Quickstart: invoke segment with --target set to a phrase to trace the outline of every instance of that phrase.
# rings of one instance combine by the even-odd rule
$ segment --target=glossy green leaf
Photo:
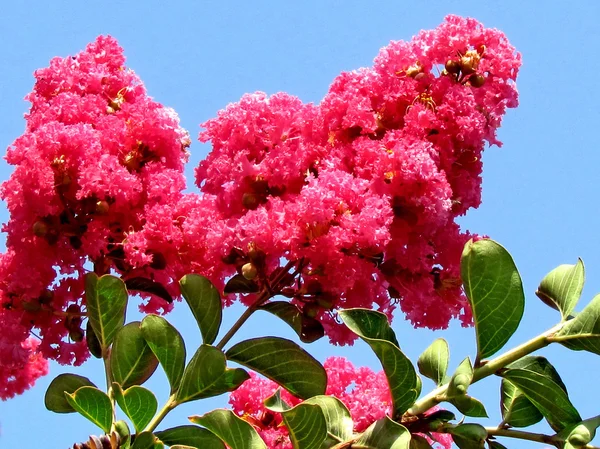
[[[226,368],[226,361],[225,356],[222,351],[212,346],[206,345],[201,345],[190,361],[184,372],[181,384],[176,394],[175,398],[177,403],[182,403],[211,396],[210,390],[217,382],[225,372]]]
[[[71,413],[76,411],[70,404],[65,397],[65,393],[73,393],[81,387],[84,386],[97,387],[88,378],[73,374],[61,374],[52,380],[46,392],[44,400],[45,405],[48,410],[58,413]]]
[[[353,432],[353,421],[349,411],[345,405],[338,399],[332,396],[319,395],[311,398],[303,402],[303,404],[316,405],[320,407],[325,419],[326,424],[327,436],[325,440],[327,447],[351,439]]]
[[[143,432],[138,434],[132,444],[131,449],[154,449],[156,440],[155,436],[150,432]]]
[[[600,295],[596,295],[590,303],[574,318],[566,323],[557,333],[552,339],[559,342],[566,347],[573,350],[585,350],[600,355]]]
[[[115,430],[119,437],[120,444],[118,449],[129,449],[131,445],[131,435],[130,430],[126,422],[122,420],[118,420],[120,421],[115,422]]]
[[[281,389],[277,387],[277,390],[270,396],[266,398],[263,402],[266,408],[272,411],[279,413],[289,410],[292,407],[281,398]]]
[[[296,449],[319,449],[322,445],[327,435],[327,427],[324,415],[320,406],[302,403],[282,413],[283,420],[289,432],[289,436],[293,446]]]
[[[305,399],[325,393],[327,382],[327,374],[319,362],[294,342],[276,337],[265,337],[242,341],[235,345],[225,353],[228,359],[260,373],[274,381],[299,398]]]
[[[581,421],[580,415],[571,403],[565,390],[558,384],[548,376],[531,370],[515,368],[507,370],[501,375],[508,380],[523,392],[525,395],[545,417],[550,425],[555,431],[559,431],[569,425],[577,423]]]
[[[191,422],[203,426],[217,436],[232,449],[267,449],[267,447],[252,425],[240,418],[231,411],[223,409],[218,409],[201,416],[193,416],[189,418]]]
[[[485,446],[485,442],[488,435],[484,427],[479,424],[473,423],[468,423],[464,424],[460,424],[450,430],[454,443],[461,449],[483,449]]]
[[[222,304],[220,295],[218,291],[207,278],[194,274],[188,274],[182,278],[179,282],[182,294],[189,306],[198,324],[205,344],[212,344],[215,340],[219,331],[222,319]]]
[[[204,392],[205,397],[212,397],[236,390],[241,384],[250,378],[248,372],[241,368],[226,368],[225,372]]]
[[[561,265],[553,270],[544,277],[539,286],[536,295],[546,304],[560,311],[563,319],[566,320],[574,309],[581,296],[585,279],[585,271],[583,261],[579,258],[577,264],[573,265]]]
[[[403,426],[393,421],[386,416],[371,425],[352,446],[363,449],[409,449],[411,437],[410,432]]]
[[[540,374],[551,379],[567,393],[567,389],[559,374],[549,361],[545,357],[539,356],[533,356],[529,355],[523,357],[512,363],[506,366],[506,368],[513,369],[522,369],[532,371]]]
[[[508,449],[503,445],[501,444],[496,441],[492,440],[489,440],[487,441],[489,449]]]
[[[173,327],[165,318],[155,315],[147,315],[142,321],[140,328],[144,338],[166,373],[171,389],[171,394],[179,387],[185,367],[186,351],[185,345],[182,337],[175,327]]]
[[[453,374],[448,384],[447,397],[453,397],[465,395],[472,381],[474,372],[470,358],[466,357],[459,365]]]
[[[460,412],[466,416],[475,417],[488,417],[488,415],[484,405],[478,400],[468,395],[463,395],[452,398],[449,402],[453,404],[458,410]]]
[[[111,344],[118,330],[123,326],[125,319],[125,314],[128,298],[128,294],[124,282],[120,279],[111,275],[106,275],[99,277],[92,272],[85,275],[85,282],[86,302],[89,321],[104,353]]]
[[[502,379],[501,388],[501,408],[503,421],[514,428],[527,427],[537,423],[543,419],[543,416],[537,408],[516,386],[506,379]]]
[[[90,386],[84,386],[72,393],[64,393],[69,404],[78,412],[99,427],[106,433],[110,431],[112,420],[113,411],[111,402],[109,398],[105,393],[94,387]]]
[[[461,275],[465,292],[470,302],[474,319],[478,351],[477,360],[481,360],[492,355],[502,348],[517,329],[523,314],[525,301],[521,279],[518,271],[510,254],[500,244],[488,239],[483,239],[476,242],[470,241],[466,244],[462,254],[461,263]]]
[[[224,294],[240,293],[245,294],[252,293],[256,293],[259,291],[259,287],[256,281],[247,279],[241,274],[236,274],[230,279],[229,279],[224,288]]]
[[[144,429],[154,416],[158,408],[158,402],[154,394],[149,389],[135,385],[124,391],[117,382],[112,384],[115,398],[119,406],[130,419],[135,428],[136,432],[140,432]]]
[[[198,449],[225,449],[225,446],[221,439],[207,429],[192,425],[184,425],[182,426],[174,427],[159,432],[155,432],[155,436],[167,445],[171,447],[180,446],[186,446]]]
[[[393,417],[398,418],[413,405],[420,392],[419,381],[412,363],[399,349],[395,335],[389,324],[386,316],[382,313],[367,309],[349,309],[338,312],[341,318],[348,327],[371,347],[381,362],[389,384],[393,403]]]
[[[92,355],[97,358],[102,358],[102,348],[100,342],[95,334],[91,325],[91,321],[87,319],[86,330],[86,342],[89,350]]]
[[[126,389],[133,385],[138,385],[144,383],[154,372],[158,365],[158,360],[143,336],[140,327],[139,321],[129,323],[121,328],[116,334],[110,354],[110,365],[114,381],[120,384],[122,388]]]
[[[438,386],[444,383],[449,362],[449,350],[448,343],[443,338],[437,338],[420,356],[417,363],[419,371],[422,375],[434,381]]]
[[[258,310],[264,310],[278,317],[289,325],[296,333],[302,342],[307,343],[311,343],[319,339],[324,336],[324,328],[318,320],[305,316],[296,306],[285,301],[274,301],[261,306]]]

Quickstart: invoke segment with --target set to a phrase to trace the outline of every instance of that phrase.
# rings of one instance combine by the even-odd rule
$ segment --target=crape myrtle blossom
[[[342,357],[329,357],[324,364],[328,379],[326,394],[336,397],[348,408],[354,423],[354,432],[363,432],[374,422],[391,413],[392,402],[386,377],[383,371],[375,372],[367,367],[356,367],[349,361]],[[265,407],[263,401],[274,393],[278,388],[278,384],[250,372],[250,379],[230,395],[229,403],[236,414],[254,426],[269,449],[291,449],[292,447],[286,427],[282,423],[283,419],[280,413],[272,412]],[[432,434],[441,447],[449,449],[453,443],[450,434],[436,434]],[[281,398],[292,407],[302,402],[285,390],[281,390]]]
[[[2,230],[7,233],[7,251],[0,256],[0,320],[9,323],[0,338],[0,348],[17,347],[0,360],[0,397],[7,398],[19,392],[45,370],[40,354],[63,363],[81,364],[88,355],[84,335],[86,313],[83,279],[88,271],[120,274],[126,281],[141,278],[161,286],[176,299],[179,295],[177,280],[187,273],[205,274],[222,292],[232,276],[243,277],[250,287],[225,294],[225,305],[237,299],[251,306],[279,294],[293,303],[307,320],[319,320],[332,343],[349,344],[356,338],[340,322],[335,310],[353,307],[375,308],[391,317],[398,304],[414,325],[443,329],[453,317],[470,324],[470,309],[460,288],[459,263],[463,244],[473,236],[461,230],[454,220],[481,203],[481,155],[486,143],[500,145],[495,133],[507,108],[517,106],[516,76],[521,59],[500,31],[487,29],[474,20],[450,16],[437,29],[419,33],[411,42],[393,42],[381,50],[372,67],[338,75],[320,104],[306,104],[290,94],[248,94],[203,124],[200,141],[212,143],[212,151],[195,171],[200,193],[186,193],[183,172],[189,140],[174,111],[151,100],[139,78],[124,66],[123,52],[114,39],[102,36],[76,56],[53,59],[49,67],[37,71],[24,133],[9,147],[6,158],[16,169],[0,190],[11,217]],[[173,306],[161,297],[145,293],[142,312],[166,312]],[[289,276],[280,276],[282,266],[288,262]],[[31,330],[39,339],[38,345],[29,340]],[[16,381],[22,372],[27,381]]]
[[[125,278],[135,276],[155,277],[168,285],[170,280],[160,275],[166,258],[151,246],[137,247],[127,242],[127,235],[143,228],[148,217],[152,217],[151,224],[156,227],[163,206],[177,201],[185,184],[183,173],[190,138],[179,125],[176,114],[148,97],[140,80],[131,70],[124,68],[123,51],[112,37],[100,37],[82,52],[73,57],[53,58],[49,67],[35,72],[36,84],[27,98],[31,103],[24,132],[8,149],[6,159],[16,170],[2,186],[1,194],[7,205],[11,220],[2,228],[7,234],[7,253],[0,255],[0,321],[4,323],[0,337],[0,397],[5,399],[24,390],[23,382],[31,383],[46,370],[42,356],[53,358],[62,363],[81,364],[88,356],[82,326],[85,303],[83,296],[83,276],[92,267],[99,274],[117,271]],[[32,342],[28,332],[36,328],[42,342]],[[167,307],[167,303],[162,299],[158,306]]]
[[[248,94],[205,123],[199,140],[212,143],[212,151],[196,170],[196,183],[204,193],[212,195],[223,218],[220,235],[211,235],[222,258],[234,252],[239,256],[230,260],[229,276],[250,260],[249,251],[264,252],[269,267],[278,266],[280,259],[298,263],[301,269],[295,283],[282,291],[308,316],[320,318],[331,341],[340,344],[351,343],[354,337],[337,321],[336,308],[361,307],[375,308],[391,316],[397,302],[413,325],[437,329],[446,327],[450,319],[457,317],[466,325],[471,322],[470,310],[460,287],[459,259],[464,243],[473,236],[460,230],[454,219],[481,204],[481,154],[486,144],[500,145],[495,133],[507,108],[517,107],[516,77],[521,60],[502,32],[485,28],[476,21],[449,15],[437,29],[420,32],[411,42],[392,42],[381,50],[372,67],[338,75],[320,105],[306,105],[288,94]],[[188,235],[205,236],[201,223]],[[258,278],[269,276],[270,269],[258,270]],[[242,298],[248,305],[255,300],[254,294]]]

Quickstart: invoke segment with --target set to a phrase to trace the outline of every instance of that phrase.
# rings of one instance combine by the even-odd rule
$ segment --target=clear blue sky
[[[600,291],[600,216],[598,209],[600,152],[596,135],[600,118],[600,91],[596,85],[600,70],[600,3],[594,0],[567,2],[487,1],[323,1],[285,2],[161,1],[125,2],[39,1],[5,3],[2,7],[0,33],[0,111],[0,147],[6,148],[24,130],[23,114],[29,106],[22,100],[33,85],[32,71],[47,64],[52,56],[75,54],[99,34],[112,34],[125,49],[128,65],[140,75],[152,97],[176,110],[194,138],[199,131],[199,124],[244,93],[259,90],[271,93],[286,91],[306,101],[319,102],[336,74],[370,64],[380,48],[391,40],[408,39],[421,29],[435,28],[448,12],[475,17],[487,26],[502,29],[524,57],[518,84],[522,106],[509,112],[499,133],[505,147],[486,150],[484,157],[483,205],[461,221],[465,228],[495,238],[511,251],[524,279],[528,300],[523,327],[510,343],[518,343],[550,327],[558,317],[532,294],[543,275],[560,263],[574,263],[579,255],[586,263],[588,281],[583,295],[586,301]],[[0,404],[0,448],[67,447],[98,431],[79,415],[54,415],[44,409],[43,396],[50,379],[66,369],[52,364],[51,373],[23,396]],[[600,357],[556,348],[543,353],[557,366],[582,417],[600,414]],[[403,349],[414,359],[438,335],[450,340],[453,366],[474,351],[473,329],[462,330],[456,322],[447,333],[415,332],[398,317],[394,325]],[[322,360],[329,354],[344,354],[356,364],[378,365],[366,346],[358,343],[354,348],[334,348],[319,342],[308,349]],[[492,417],[488,425],[498,424],[498,380],[493,379],[474,386],[471,392],[485,402]],[[183,329],[191,355],[199,341],[198,332],[184,304],[170,318]],[[292,332],[266,317],[255,316],[240,335],[259,336],[266,329],[293,338]],[[186,416],[226,404],[225,396],[212,401],[188,404],[166,421],[170,425],[184,424]],[[75,371],[103,384],[103,372],[96,360]],[[192,180],[192,170],[210,148],[195,141],[187,174]],[[149,385],[158,389],[160,400],[166,399],[166,378],[160,372]],[[534,443],[505,441],[510,448],[534,447]],[[225,311],[230,323],[240,312],[239,307]],[[9,168],[2,162],[0,179],[9,177]],[[8,217],[3,206],[0,219],[5,222]],[[544,423],[538,431],[550,431]]]

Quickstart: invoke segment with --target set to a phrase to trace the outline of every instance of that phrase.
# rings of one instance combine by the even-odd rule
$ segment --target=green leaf
[[[215,340],[219,331],[222,319],[222,304],[220,295],[218,291],[207,278],[194,274],[188,274],[182,278],[179,282],[182,294],[189,306],[198,324],[205,344],[212,344]]]
[[[267,447],[254,428],[254,427],[234,414],[231,410],[218,409],[201,416],[193,416],[189,418],[191,422],[198,424],[206,428],[218,437],[232,449],[267,449]]]
[[[318,361],[292,341],[276,337],[264,337],[242,341],[235,345],[225,353],[228,359],[260,373],[274,381],[299,398],[304,399],[325,393],[327,382],[327,375],[324,369]]]
[[[320,406],[302,403],[282,413],[283,420],[289,432],[289,436],[293,446],[296,449],[319,449],[327,436],[327,427],[324,415]]]
[[[311,343],[319,339],[324,336],[324,330],[322,324],[316,319],[305,316],[296,306],[285,301],[274,301],[261,306],[258,310],[264,310],[278,317],[288,324],[296,333],[302,342],[307,343]]]
[[[211,396],[210,390],[218,381],[225,372],[226,368],[226,361],[224,353],[217,348],[204,344],[199,348],[190,361],[184,372],[181,384],[176,394],[175,399],[178,404]]]
[[[537,408],[524,394],[524,393],[506,379],[503,379],[501,386],[501,404],[503,420],[507,423],[514,427],[527,427],[540,421],[544,417]],[[567,393],[566,387],[555,368],[544,357],[534,356],[526,356],[506,366],[507,368],[518,369],[523,369],[535,372],[551,379]]]
[[[152,432],[144,432],[137,434],[133,443],[130,449],[153,449],[155,446],[156,439]]]
[[[266,408],[272,411],[279,413],[289,410],[292,407],[284,401],[281,397],[281,389],[277,387],[277,390],[270,396],[266,398],[263,402]]]
[[[468,395],[463,395],[452,398],[449,402],[453,404],[459,411],[466,416],[475,417],[488,417],[485,407],[481,402],[474,398]]]
[[[105,275],[99,278],[95,273],[91,272],[85,276],[85,291],[87,308],[89,320],[95,335],[97,338],[104,354],[112,342],[117,332],[124,324],[128,295],[124,282],[120,279],[111,275]]]
[[[259,291],[259,287],[255,280],[246,279],[242,274],[236,274],[227,282],[224,288],[224,294],[240,293],[245,294],[251,293],[255,293]]]
[[[88,378],[73,374],[61,374],[52,380],[45,394],[44,402],[47,409],[56,413],[71,413],[76,411],[69,403],[65,397],[65,393],[73,393],[81,387],[84,386],[97,387]]]
[[[585,350],[600,355],[600,295],[596,295],[590,303],[573,319],[567,322],[556,334],[551,340],[559,342],[566,347],[573,350]]]
[[[147,343],[142,334],[139,321],[129,323],[121,328],[117,333],[110,354],[110,365],[114,381],[119,383],[125,390],[133,385],[138,385],[144,383],[154,372],[158,365],[158,360]]]
[[[155,315],[147,315],[142,321],[140,327],[143,337],[158,360],[166,373],[171,389],[171,394],[176,391],[180,384],[185,367],[186,351],[185,345],[182,337],[175,327],[173,327],[165,318]]]
[[[102,348],[98,339],[93,330],[91,322],[88,318],[86,326],[86,342],[89,350],[92,355],[97,358],[102,358]]]
[[[72,393],[63,393],[71,407],[99,427],[106,433],[109,433],[112,423],[112,419],[113,411],[111,402],[109,398],[105,393],[94,387],[90,386],[84,386]]]
[[[484,427],[479,424],[473,423],[468,423],[464,424],[460,424],[450,430],[453,440],[460,449],[483,449],[488,435]]]
[[[577,423],[581,421],[580,415],[571,403],[565,390],[550,377],[531,370],[515,368],[506,370],[502,375],[522,391],[525,395],[545,417],[550,425],[555,431],[559,431],[571,424]]]
[[[319,395],[311,398],[303,402],[303,404],[318,405],[321,409],[325,419],[326,424],[327,436],[325,443],[332,445],[351,439],[353,432],[353,422],[349,411],[345,405],[338,399],[332,396]]]
[[[352,446],[363,449],[409,449],[411,437],[410,432],[403,426],[393,421],[389,417],[384,417],[371,425]]]
[[[489,449],[508,449],[503,445],[501,444],[496,441],[492,440],[488,440],[487,442],[489,447]]]
[[[160,283],[150,279],[142,277],[133,277],[135,278],[130,278],[125,281],[126,288],[130,291],[135,291],[147,293],[157,296],[164,300],[169,304],[173,302],[173,298],[172,297],[164,286]]]
[[[564,264],[556,268],[546,275],[539,285],[536,295],[547,305],[560,311],[563,320],[566,320],[574,309],[581,296],[585,280],[585,271],[583,261],[579,258],[577,264],[573,265]]]
[[[600,416],[597,416],[565,428],[555,436],[565,441],[564,449],[571,449],[580,448],[591,442],[595,437],[597,428],[600,427]]]
[[[154,394],[146,388],[135,385],[124,391],[118,383],[114,382],[112,385],[116,401],[125,414],[129,417],[135,428],[136,432],[141,432],[153,418],[158,408],[158,403]]]
[[[126,422],[122,420],[118,420],[120,421],[115,422],[115,431],[119,436],[120,442],[119,449],[129,449],[131,444],[131,434],[128,426]]]
[[[163,431],[155,432],[155,436],[161,440],[164,443],[172,448],[176,446],[187,446],[199,449],[225,449],[225,446],[221,439],[208,430],[192,425],[185,425],[181,426],[170,428]]]
[[[412,449],[431,449],[432,445],[429,443],[427,439],[419,435],[415,434],[411,434],[411,438],[409,448]]]
[[[381,362],[389,384],[393,403],[393,417],[398,418],[413,405],[420,392],[419,381],[412,363],[399,349],[395,335],[389,324],[386,316],[382,313],[366,309],[349,309],[338,312],[341,318],[351,331],[355,333],[371,347]]]
[[[527,427],[537,423],[543,419],[543,416],[537,408],[516,386],[506,379],[502,379],[501,388],[501,408],[503,421],[513,427]]]
[[[418,369],[422,375],[433,380],[438,386],[443,384],[445,379],[449,361],[449,350],[448,343],[443,338],[438,338],[422,353],[417,362]]]
[[[461,275],[465,292],[470,302],[475,325],[478,351],[477,360],[479,361],[492,355],[502,348],[516,330],[521,320],[524,309],[524,296],[521,278],[510,254],[500,244],[488,239],[483,239],[476,242],[471,240],[466,244],[462,254],[461,263]]]
[[[470,358],[466,357],[459,365],[449,381],[446,396],[450,398],[453,397],[465,395],[472,381],[474,372]]]
[[[250,378],[248,372],[241,368],[226,368],[225,372],[215,381],[215,383],[204,392],[205,397],[211,397],[220,395],[224,393],[234,391],[243,383]]]

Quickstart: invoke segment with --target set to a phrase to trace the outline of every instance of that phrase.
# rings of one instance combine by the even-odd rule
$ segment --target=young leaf
[[[183,339],[178,331],[165,318],[155,315],[147,315],[142,321],[140,328],[144,338],[166,373],[171,389],[171,395],[179,387],[183,374],[185,366],[186,350]]]
[[[277,387],[277,390],[270,396],[266,398],[263,402],[264,406],[268,409],[275,412],[280,413],[288,410],[292,407],[284,401],[281,397],[281,389]]]
[[[446,395],[450,398],[465,395],[470,384],[471,384],[473,377],[473,369],[471,361],[469,357],[466,357],[459,365],[449,381],[448,387]]]
[[[135,385],[124,391],[118,383],[114,382],[112,385],[116,401],[125,414],[129,417],[137,433],[141,432],[151,420],[154,416],[158,408],[158,403],[154,394],[146,388]]]
[[[443,338],[438,338],[422,353],[417,362],[418,369],[422,375],[431,379],[439,386],[443,384],[445,379],[449,361],[449,350],[448,343]]]
[[[206,428],[218,437],[232,449],[267,449],[267,447],[252,425],[240,418],[231,411],[223,409],[218,409],[201,416],[192,416],[189,418],[191,422],[198,424]]]
[[[302,403],[282,413],[283,420],[289,432],[290,439],[295,449],[320,449],[327,435],[327,427],[324,415],[321,409],[318,405],[313,405]]]
[[[152,432],[144,432],[137,434],[133,443],[130,449],[154,449],[155,447],[156,439]]]
[[[459,411],[466,416],[475,417],[488,417],[488,415],[483,404],[476,399],[470,396],[465,394],[465,395],[453,397],[448,401],[453,404]]]
[[[539,286],[536,295],[546,304],[560,311],[563,321],[568,318],[579,300],[583,289],[585,278],[585,271],[583,261],[579,258],[576,265],[561,265],[553,270],[544,277]]]
[[[257,283],[253,280],[247,279],[241,274],[236,274],[228,281],[224,288],[224,294],[241,293],[245,294],[250,293],[255,293],[259,291],[259,287]]]
[[[484,427],[479,424],[473,423],[468,423],[464,424],[460,424],[450,430],[453,440],[460,449],[483,449],[488,435]]]
[[[225,372],[226,368],[226,361],[225,356],[222,351],[211,346],[202,344],[190,361],[184,372],[181,384],[175,396],[176,402],[180,404],[186,402],[206,397],[213,396],[209,392]]]
[[[71,407],[99,427],[106,433],[109,433],[112,423],[112,419],[113,411],[111,402],[109,398],[105,393],[94,387],[90,386],[84,386],[72,393],[63,393]]]
[[[205,344],[212,344],[215,340],[218,334],[222,319],[222,304],[220,294],[208,279],[202,276],[194,274],[190,274],[183,277],[179,282],[182,294],[189,306],[198,324]]]
[[[353,422],[350,413],[345,405],[338,399],[332,396],[321,395],[313,397],[303,402],[303,404],[318,405],[321,409],[325,419],[326,424],[327,436],[325,442],[327,446],[332,445],[349,440],[352,436],[353,432]]]
[[[565,390],[549,376],[530,370],[516,368],[507,370],[501,375],[522,391],[525,395],[545,417],[550,425],[555,431],[559,431],[569,425],[577,423],[581,421],[580,415],[571,403]]]
[[[155,436],[164,443],[172,448],[176,446],[186,446],[198,449],[225,449],[225,446],[221,439],[208,430],[197,426],[188,425],[181,426],[170,428],[163,431],[155,432]]]
[[[127,304],[128,294],[124,282],[120,279],[114,276],[106,275],[99,277],[92,272],[85,275],[85,287],[86,301],[89,321],[91,326],[104,354],[112,342],[117,332],[123,325],[125,318],[125,312]]]
[[[393,421],[387,416],[371,424],[361,436],[352,446],[363,449],[409,449],[411,437],[410,432],[403,426]]]
[[[596,416],[566,428],[555,436],[565,441],[564,449],[571,449],[580,448],[591,442],[595,437],[597,428],[600,427],[600,416]]]
[[[173,298],[162,284],[147,278],[141,277],[128,278],[130,279],[125,280],[125,284],[128,290],[133,291],[138,291],[152,294],[163,299],[168,303],[173,303]]]
[[[120,444],[119,449],[129,449],[131,444],[131,434],[128,426],[126,422],[122,420],[118,420],[120,421],[115,422],[115,430],[119,437]]]
[[[381,362],[389,384],[393,405],[393,417],[398,418],[413,405],[420,392],[419,381],[412,363],[399,349],[395,335],[389,324],[386,316],[382,313],[366,309],[348,309],[338,312],[341,318],[347,326],[371,347]]]
[[[44,402],[47,409],[56,413],[71,413],[76,411],[69,403],[65,397],[65,393],[73,393],[81,387],[84,386],[96,387],[88,378],[73,374],[61,374],[52,380],[45,394]]]
[[[278,317],[288,324],[296,333],[302,342],[307,343],[311,343],[319,339],[324,336],[324,329],[320,322],[316,319],[305,316],[296,306],[285,301],[274,301],[261,306],[258,310],[264,310]]]
[[[600,295],[596,295],[590,303],[573,319],[567,322],[557,333],[552,339],[559,342],[566,347],[573,350],[585,350],[600,355]]]
[[[276,337],[265,337],[242,341],[225,352],[228,359],[260,373],[274,381],[299,398],[304,399],[325,393],[327,378],[326,372],[318,361],[292,341]]]
[[[506,379],[502,379],[501,386],[501,409],[503,421],[513,427],[527,427],[537,423],[543,419],[543,416],[537,408],[516,386]]]
[[[110,355],[110,365],[114,381],[120,384],[122,388],[126,389],[133,385],[138,385],[143,383],[151,376],[158,366],[158,360],[143,337],[139,321],[129,323],[121,328],[117,333],[114,342]]]
[[[476,242],[470,241],[466,244],[462,254],[461,263],[461,275],[465,292],[470,302],[475,326],[478,351],[476,356],[479,361],[492,355],[502,348],[516,330],[521,320],[524,309],[524,296],[521,278],[510,254],[500,244],[488,239],[483,239]]]

